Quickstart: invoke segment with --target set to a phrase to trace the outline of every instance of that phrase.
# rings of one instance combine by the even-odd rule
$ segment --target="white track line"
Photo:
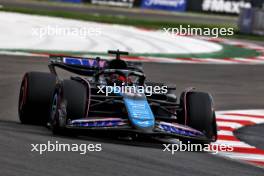
[[[220,126],[225,127],[229,127],[237,129],[243,127],[243,125],[239,124],[241,123],[229,122],[221,122],[223,121],[219,122],[217,120],[217,125]]]

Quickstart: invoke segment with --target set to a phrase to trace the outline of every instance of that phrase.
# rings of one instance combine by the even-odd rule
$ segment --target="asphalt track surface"
[[[43,10],[47,10],[56,11],[60,10],[72,12],[78,12],[91,15],[98,14],[102,15],[123,16],[131,18],[139,19],[152,20],[161,20],[179,22],[189,23],[212,24],[225,24],[236,25],[237,21],[237,17],[224,17],[212,15],[193,15],[182,13],[171,13],[159,11],[158,12],[154,11],[137,9],[128,9],[111,7],[95,6],[81,6],[71,5],[73,6],[67,5],[68,6],[62,5],[54,5],[48,4],[44,2],[36,2],[21,0],[0,0],[0,4],[6,7],[14,7],[34,9]]]
[[[259,176],[264,176],[263,169],[211,155],[206,153],[190,152],[177,152],[173,155],[167,152],[162,152],[162,147],[158,144],[144,143],[110,139],[106,138],[98,139],[89,136],[76,138],[53,136],[49,130],[44,127],[25,125],[20,124],[18,120],[17,109],[17,102],[20,82],[23,75],[26,71],[48,71],[47,64],[47,59],[43,58],[20,56],[0,56],[0,138],[0,175],[7,176],[52,175],[50,176],[63,175],[65,176],[80,175],[106,176],[145,175],[157,176],[155,175],[192,176]],[[208,65],[174,64],[146,63],[144,67],[149,78],[155,81],[164,81],[168,83],[177,83],[179,93],[184,87],[193,86],[199,90],[210,91],[215,98],[216,108],[219,110],[245,108],[264,108],[263,103],[264,71],[263,66],[229,65]],[[61,143],[77,144],[102,143],[103,152],[90,152],[85,155],[81,155],[75,152],[52,152],[41,155],[35,152],[31,152],[31,144],[43,143],[47,143],[48,139],[54,142],[57,140]],[[258,137],[261,130],[263,132],[263,126],[256,126],[252,131],[244,129],[240,133],[242,138],[247,139],[246,135],[250,134],[250,143],[254,145],[257,141],[259,147],[264,147],[264,138]]]

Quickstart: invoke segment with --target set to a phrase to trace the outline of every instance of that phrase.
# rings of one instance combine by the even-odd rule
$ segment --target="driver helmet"
[[[112,84],[116,83],[115,84],[115,85],[120,86],[127,85],[132,83],[131,79],[125,76],[126,75],[122,75],[114,73],[111,75],[110,76],[109,83]]]
[[[109,69],[127,69],[127,67],[128,67],[126,62],[122,60],[118,59],[113,59],[115,60],[111,60],[109,63],[109,67],[108,65]]]

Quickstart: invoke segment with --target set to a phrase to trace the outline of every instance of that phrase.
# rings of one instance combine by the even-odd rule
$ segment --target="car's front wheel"
[[[87,112],[87,90],[84,84],[74,80],[65,80],[58,84],[58,85],[54,92],[53,97],[52,106],[51,104],[50,120],[51,128],[54,134],[61,134],[66,132],[66,131],[65,127],[69,119],[70,120],[84,118]]]
[[[207,138],[211,141],[215,141],[217,138],[217,127],[216,122],[215,113],[213,109],[212,97],[207,93],[201,92],[188,92],[186,95],[185,99],[185,103],[182,103],[183,108],[184,112],[183,114],[185,118],[183,123],[187,125],[204,133]],[[182,102],[184,101],[183,98],[185,97],[182,97]]]

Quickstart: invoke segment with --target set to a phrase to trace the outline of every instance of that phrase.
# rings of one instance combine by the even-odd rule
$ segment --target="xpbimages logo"
[[[213,28],[203,27],[205,28],[197,27],[193,27],[190,25],[185,26],[181,25],[177,26],[179,27],[174,27],[164,28],[162,29],[165,35],[172,36],[170,37],[187,36],[206,36],[210,37],[217,38],[220,36],[230,36],[234,35],[234,28],[221,28],[217,27]]]
[[[41,155],[46,152],[78,152],[83,155],[87,153],[88,152],[98,152],[102,151],[102,145],[100,144],[72,144],[60,143],[57,141],[54,143],[50,141],[46,142],[48,143],[36,144],[31,144],[31,152],[36,152],[40,154]]]
[[[48,25],[46,26],[41,26],[32,28],[32,35],[41,38],[45,37],[58,36],[71,36],[76,37],[87,38],[90,36],[98,36],[102,34],[101,28],[85,27],[67,27],[55,25],[55,26]]]
[[[115,94],[145,94],[146,96],[150,96],[153,94],[166,94],[168,91],[168,86],[128,86],[123,83],[122,84],[121,86],[118,86],[115,82],[113,86],[107,86],[103,85],[97,86],[99,90],[98,89],[97,93],[102,93],[106,95],[107,96],[110,94],[114,93]]]
[[[233,146],[226,144],[214,144],[216,143],[208,144],[198,144],[192,143],[189,141],[186,143],[181,142],[183,141],[179,141],[179,143],[173,144],[163,144],[163,151],[166,152],[170,152],[174,156],[175,152],[181,151],[179,152],[209,152],[213,154],[217,154],[219,152],[231,152],[234,150]]]

